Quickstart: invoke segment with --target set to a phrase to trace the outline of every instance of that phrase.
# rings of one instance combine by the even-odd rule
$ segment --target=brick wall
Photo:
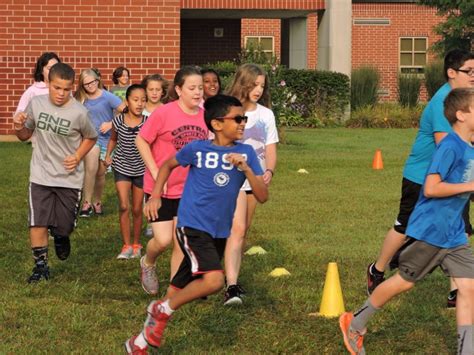
[[[181,64],[203,64],[226,60],[232,60],[236,58],[240,51],[241,19],[226,20],[210,19],[181,19]],[[223,37],[214,37],[214,28],[223,28]]]
[[[388,95],[382,96],[380,100],[397,100],[397,77],[399,69],[399,38],[404,36],[413,37],[428,37],[428,47],[439,39],[431,29],[441,20],[436,15],[434,9],[414,4],[353,4],[353,18],[381,18],[390,20],[390,25],[385,26],[379,25],[352,25],[352,67],[356,68],[366,64],[373,65],[378,68],[381,75],[381,88],[388,91]],[[426,92],[423,87],[422,99],[426,99]],[[432,60],[432,55],[428,60]]]
[[[242,19],[241,42],[241,47],[244,47],[245,36],[270,36],[274,37],[274,54],[280,59],[281,47],[281,19]]]
[[[111,74],[116,66],[124,65],[130,68],[132,82],[139,82],[145,74],[158,72],[164,74],[168,78],[172,78],[179,65],[180,21],[180,0],[159,1],[155,0],[117,0],[111,1],[89,0],[1,0],[0,9],[3,19],[0,23],[0,74],[2,81],[0,88],[0,134],[12,134],[12,116],[22,93],[33,82],[32,73],[37,58],[44,51],[55,51],[63,61],[73,66],[78,74],[80,70],[94,66],[100,69],[107,85],[111,85]]]

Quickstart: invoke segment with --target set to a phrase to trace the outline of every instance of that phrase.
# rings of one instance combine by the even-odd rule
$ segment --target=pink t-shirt
[[[178,106],[178,100],[159,107],[153,112],[140,130],[139,135],[150,145],[152,154],[155,160],[157,167],[160,168],[165,161],[172,157],[185,145],[197,139],[207,139],[208,135],[208,130],[204,121],[204,111],[200,108],[198,113],[194,115],[187,114]],[[167,191],[162,196],[166,198],[181,198],[189,167],[178,166],[172,172],[167,182]],[[144,193],[151,194],[155,182],[147,167],[144,177]]]
[[[48,94],[49,92],[49,87],[43,82],[34,82],[23,94],[20,99],[16,112],[24,112],[30,101],[32,97],[42,95]]]

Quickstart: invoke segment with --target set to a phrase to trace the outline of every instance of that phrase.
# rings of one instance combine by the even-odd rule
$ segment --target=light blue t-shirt
[[[106,147],[110,138],[111,134],[111,130],[104,134],[100,133],[100,126],[105,122],[111,122],[114,116],[114,111],[122,102],[122,100],[116,96],[105,90],[102,90],[102,94],[98,98],[85,100],[84,106],[89,110],[93,125],[98,133],[98,138],[97,143],[101,145]]]
[[[406,234],[411,237],[442,248],[453,248],[467,243],[467,238],[465,232],[465,225],[462,216],[463,210],[471,193],[461,194],[444,198],[427,198],[422,192],[409,220]],[[456,133],[452,132],[447,135],[440,143],[436,150],[427,174],[439,174],[442,181],[449,183],[461,183],[474,180],[474,147],[462,140]]]
[[[189,171],[178,210],[178,227],[189,227],[209,233],[214,238],[227,238],[230,234],[238,193],[246,178],[244,173],[228,162],[225,158],[228,153],[238,153],[246,156],[246,160],[255,175],[263,175],[262,170],[255,152],[250,145],[238,143],[231,147],[217,146],[209,140],[196,140],[183,147],[175,156],[181,166],[191,166]]]
[[[450,84],[445,83],[436,93],[423,111],[420,122],[420,126],[410,154],[406,162],[403,175],[406,179],[419,184],[423,184],[424,179],[436,147],[434,136],[434,132],[452,132],[452,128],[444,115],[444,100],[451,90]]]

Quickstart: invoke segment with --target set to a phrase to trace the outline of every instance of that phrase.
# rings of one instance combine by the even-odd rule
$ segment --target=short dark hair
[[[452,69],[457,70],[463,66],[466,61],[474,59],[474,52],[470,52],[465,50],[455,49],[448,52],[445,57],[444,62],[444,75],[447,81],[449,78],[447,74],[448,69]]]
[[[458,120],[456,114],[457,111],[469,112],[474,103],[474,88],[456,88],[451,91],[446,98],[444,102],[444,113],[451,125],[455,123]]]
[[[222,93],[223,90],[220,77],[216,70],[215,70],[211,68],[204,68],[202,69],[201,70],[201,75],[204,77],[205,74],[211,73],[215,75],[216,75],[219,86],[219,90],[218,94]]]
[[[231,107],[242,107],[242,103],[235,97],[226,95],[219,94],[212,97],[205,101],[204,105],[205,113],[205,122],[208,129],[212,132],[214,132],[211,123],[212,120],[218,117],[225,117],[229,112]]]
[[[118,67],[113,71],[112,78],[113,83],[117,85],[118,83],[118,78],[120,78],[125,70],[128,74],[130,77],[130,71],[125,67],[121,66],[119,67]]]
[[[191,65],[186,65],[188,66],[184,66],[177,71],[174,77],[173,84],[169,86],[168,95],[170,101],[174,101],[179,99],[178,95],[175,88],[177,86],[181,88],[184,84],[188,76],[197,75],[202,76],[199,68]]]
[[[57,54],[53,52],[44,52],[38,59],[35,66],[33,74],[34,80],[36,82],[41,82],[45,80],[44,76],[43,75],[43,69],[48,63],[51,59],[55,59],[59,62],[62,62],[61,61]]]
[[[61,79],[66,80],[70,80],[74,83],[75,76],[75,72],[71,66],[67,64],[63,63],[56,63],[51,69],[49,73],[49,81],[51,82],[53,78],[58,77]]]
[[[146,92],[145,88],[140,84],[133,84],[129,86],[126,91],[125,98],[126,100],[131,95],[133,91],[138,90],[136,89],[142,90]]]

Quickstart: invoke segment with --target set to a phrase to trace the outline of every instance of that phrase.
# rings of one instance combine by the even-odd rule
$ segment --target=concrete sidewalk
[[[14,135],[0,135],[0,142],[20,142],[20,140]]]

